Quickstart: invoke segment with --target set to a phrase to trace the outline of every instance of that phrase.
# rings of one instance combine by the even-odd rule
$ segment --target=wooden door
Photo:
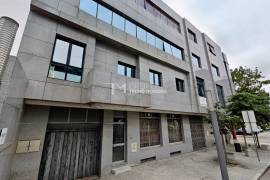
[[[49,131],[46,135],[40,167],[39,176],[39,180],[68,179],[66,180],[93,176],[98,174],[99,161],[100,143],[100,137],[98,129],[93,129],[86,131]]]

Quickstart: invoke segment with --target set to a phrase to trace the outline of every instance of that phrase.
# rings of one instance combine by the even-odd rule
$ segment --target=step
[[[117,175],[131,170],[131,167],[127,165],[125,166],[117,167],[112,169],[111,172],[112,174]]]

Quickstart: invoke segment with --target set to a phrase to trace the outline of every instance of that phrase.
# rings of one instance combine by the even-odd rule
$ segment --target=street
[[[267,172],[259,179],[261,180],[269,180],[270,178],[270,167]]]

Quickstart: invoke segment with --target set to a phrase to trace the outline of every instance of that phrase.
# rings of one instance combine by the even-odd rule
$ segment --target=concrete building
[[[6,78],[15,81],[8,87],[11,93],[6,96],[17,99],[16,110],[10,106],[1,112],[0,128],[8,128],[5,140],[0,147],[0,178],[5,179],[74,179],[96,175],[101,176],[110,172],[115,167],[136,165],[146,161],[165,158],[174,155],[193,151],[213,145],[212,126],[203,119],[208,115],[205,91],[211,91],[215,101],[225,106],[227,97],[233,93],[233,87],[226,57],[219,46],[206,35],[202,33],[187,20],[180,16],[160,0],[32,0],[31,9],[17,57],[10,57],[5,72]]]

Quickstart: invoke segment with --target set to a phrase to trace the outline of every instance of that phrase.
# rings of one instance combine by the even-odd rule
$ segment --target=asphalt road
[[[269,180],[270,178],[270,167],[267,172],[264,174],[262,178],[259,179],[261,180]]]

